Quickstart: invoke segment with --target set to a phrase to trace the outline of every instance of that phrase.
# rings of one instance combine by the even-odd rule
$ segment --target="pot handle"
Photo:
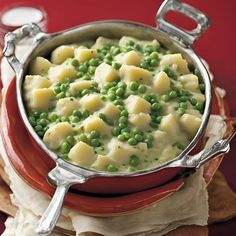
[[[17,43],[29,36],[34,38],[33,46],[36,46],[47,34],[41,31],[40,27],[36,24],[32,23],[24,25],[20,28],[19,28],[12,32],[7,33],[5,36],[5,45],[3,50],[3,54],[7,59],[10,65],[17,75],[21,70],[22,66],[22,64],[17,58],[15,54],[15,51]]]
[[[216,157],[220,154],[225,154],[229,152],[230,148],[230,143],[233,138],[236,134],[236,125],[232,125],[234,126],[234,130],[233,131],[229,136],[228,138],[217,141],[210,149],[203,150],[196,154],[192,156],[191,155],[187,155],[181,159],[178,160],[174,162],[170,163],[171,164],[167,166],[170,167],[177,167],[194,168],[198,169],[199,168],[207,162]]]
[[[191,46],[195,41],[201,34],[204,31],[210,26],[210,20],[208,16],[202,12],[191,6],[185,3],[182,3],[181,0],[165,0],[160,7],[156,15],[156,21],[158,24],[158,29],[168,34],[173,38],[176,39],[181,42],[186,46]],[[165,16],[167,12],[172,11],[170,10],[179,12],[194,20],[197,24],[196,28],[190,31],[174,25],[165,20]]]
[[[36,233],[41,234],[47,234],[51,233],[55,226],[58,221],[62,208],[65,196],[72,185],[78,183],[84,183],[87,179],[84,177],[77,174],[76,175],[69,171],[64,168],[57,165],[54,169],[49,172],[48,177],[49,181],[56,185],[57,187],[52,199],[48,207],[37,224]]]

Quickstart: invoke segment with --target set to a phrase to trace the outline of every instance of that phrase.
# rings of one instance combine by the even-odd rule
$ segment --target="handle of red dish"
[[[84,183],[86,180],[86,178],[77,174],[76,175],[69,171],[57,165],[53,170],[49,172],[48,177],[49,181],[56,185],[57,187],[52,199],[48,207],[41,218],[37,225],[36,232],[39,234],[47,234],[51,233],[59,219],[65,197],[68,191],[71,186],[72,185],[76,183]]]
[[[180,42],[187,46],[191,46],[195,41],[201,34],[204,31],[210,26],[210,20],[206,14],[189,5],[185,3],[182,3],[181,0],[165,0],[162,4],[158,11],[156,16],[156,20],[158,24],[158,29],[166,33],[171,37],[178,40]],[[172,24],[165,20],[165,16],[168,11],[176,11],[181,13],[192,19],[197,23],[197,27],[194,29],[190,31],[177,26]]]
[[[42,32],[40,28],[37,24],[32,23],[24,25],[20,28],[19,28],[12,32],[7,33],[5,36],[5,46],[3,50],[4,55],[7,59],[11,67],[12,67],[16,74],[20,73],[20,72],[22,68],[22,64],[18,59],[16,56],[15,51],[17,44],[22,40],[28,37],[33,37],[34,39],[32,46],[36,46],[43,38],[46,34]]]

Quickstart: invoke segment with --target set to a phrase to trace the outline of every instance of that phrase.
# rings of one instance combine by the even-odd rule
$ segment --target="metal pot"
[[[206,162],[220,153],[225,153],[229,151],[229,143],[232,138],[232,136],[225,140],[220,140],[209,150],[204,150],[193,156],[187,155],[196,145],[199,141],[206,127],[209,117],[211,109],[211,84],[209,75],[207,70],[198,56],[196,55],[191,46],[201,33],[209,27],[209,20],[207,16],[201,12],[188,5],[176,0],[166,0],[161,6],[157,14],[156,20],[158,24],[158,29],[135,22],[121,21],[116,20],[112,21],[102,21],[85,24],[59,33],[51,34],[42,33],[36,24],[29,24],[6,35],[4,54],[16,74],[17,88],[17,99],[20,112],[25,125],[30,133],[33,139],[56,163],[56,167],[48,173],[48,180],[58,187],[50,204],[40,221],[37,230],[38,233],[48,233],[53,229],[59,217],[65,195],[70,187],[72,186],[84,191],[99,193],[123,193],[141,191],[161,184],[169,180],[185,168],[198,168]],[[190,65],[199,70],[206,87],[205,94],[206,98],[205,107],[200,128],[191,142],[179,156],[163,165],[156,168],[147,169],[133,173],[119,173],[111,174],[104,172],[94,171],[77,166],[65,161],[57,156],[54,152],[50,151],[34,131],[28,120],[22,97],[22,86],[28,67],[30,61],[38,55],[46,56],[55,48],[60,45],[72,43],[89,39],[95,39],[99,36],[114,38],[118,38],[127,35],[146,40],[156,39],[167,48],[180,52]],[[188,31],[177,27],[164,20],[164,16],[169,10],[173,10],[181,12],[196,21],[198,27],[191,31]],[[15,48],[17,43],[28,36],[33,38],[32,46],[27,56],[20,63],[15,54]]]

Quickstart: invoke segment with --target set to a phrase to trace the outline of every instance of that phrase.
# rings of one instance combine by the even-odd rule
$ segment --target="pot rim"
[[[29,132],[33,137],[36,141],[39,146],[61,167],[65,169],[73,172],[78,175],[78,174],[83,176],[87,179],[98,176],[103,177],[133,177],[152,173],[168,167],[175,162],[185,157],[191,157],[187,155],[195,146],[201,137],[204,131],[208,121],[210,115],[211,107],[211,85],[209,73],[203,63],[190,46],[188,47],[183,47],[183,45],[175,40],[170,38],[166,33],[147,25],[136,22],[121,20],[108,20],[104,21],[99,21],[88,23],[81,25],[62,31],[58,33],[50,34],[41,34],[36,43],[33,47],[30,52],[22,63],[17,75],[17,100],[21,116]],[[74,164],[64,160],[56,155],[53,151],[49,150],[43,142],[38,136],[33,129],[29,122],[23,100],[22,93],[22,86],[25,74],[25,71],[28,65],[29,59],[35,50],[41,46],[41,43],[48,44],[50,41],[60,37],[63,35],[67,35],[75,31],[76,32],[85,30],[88,28],[93,28],[100,25],[104,25],[108,27],[116,25],[117,26],[129,27],[145,31],[149,31],[153,32],[156,36],[157,41],[160,35],[165,37],[167,40],[172,42],[180,48],[190,57],[192,61],[196,63],[204,81],[205,87],[205,106],[201,124],[196,134],[192,140],[189,144],[178,156],[162,165],[156,167],[148,168],[134,172],[130,173],[122,172],[115,173],[111,173],[103,171],[98,171],[85,168]]]

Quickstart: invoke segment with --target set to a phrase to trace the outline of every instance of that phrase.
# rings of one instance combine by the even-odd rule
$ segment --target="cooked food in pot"
[[[118,40],[100,37],[94,42],[90,41],[77,44],[59,46],[51,54],[49,58],[37,57],[30,63],[29,72],[24,81],[24,98],[30,122],[37,134],[41,137],[48,148],[58,154],[61,158],[80,166],[101,171],[116,172],[130,172],[158,166],[178,156],[191,141],[200,126],[205,101],[204,84],[194,71],[191,71],[187,62],[180,53],[171,52],[162,47],[157,40],[143,41],[125,36]]]

